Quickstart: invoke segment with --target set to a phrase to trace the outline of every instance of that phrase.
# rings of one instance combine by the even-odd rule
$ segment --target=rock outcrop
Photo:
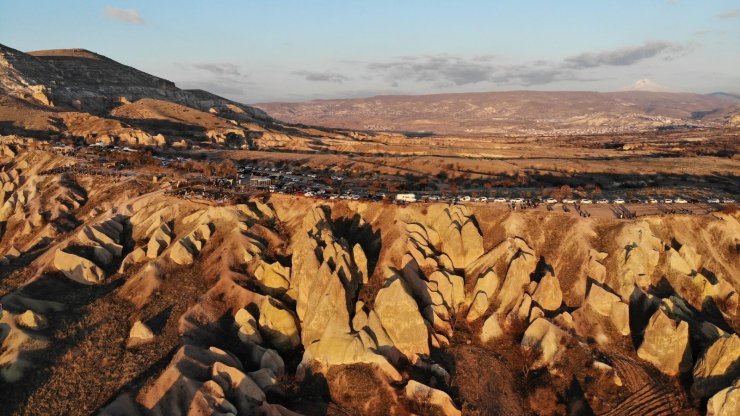
[[[707,416],[732,416],[737,414],[740,407],[740,379],[736,379],[733,384],[719,391],[708,400],[706,412]]]
[[[668,317],[662,309],[658,309],[651,318],[645,331],[644,338],[637,352],[638,356],[654,365],[665,374],[674,376],[691,370],[692,362],[691,348],[689,344],[689,324],[683,321],[677,322]]]
[[[151,329],[145,324],[140,321],[136,321],[133,325],[129,333],[129,337],[128,346],[131,347],[140,345],[146,343],[151,342],[155,336]]]
[[[691,395],[697,398],[704,398],[709,397],[727,386],[734,380],[740,378],[740,338],[735,333],[718,339],[699,356],[693,370],[693,384],[691,388]]]
[[[525,351],[525,355],[530,362],[526,363],[533,369],[541,368],[553,365],[559,358],[562,353],[561,342],[567,334],[555,325],[543,318],[540,318],[531,323],[525,332],[521,342],[521,347]]]
[[[103,282],[105,278],[105,272],[90,260],[62,250],[58,250],[55,254],[53,264],[55,268],[61,272],[68,278],[79,283],[86,284],[98,284]]]
[[[410,400],[429,405],[437,409],[440,414],[447,416],[458,416],[462,414],[454,405],[450,396],[443,392],[420,383],[414,380],[410,380],[407,384],[404,390],[405,396]]]

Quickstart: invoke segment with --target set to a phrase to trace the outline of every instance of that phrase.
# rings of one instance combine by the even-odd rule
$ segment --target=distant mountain
[[[669,89],[663,86],[652,80],[646,78],[642,78],[644,79],[637,80],[634,84],[624,90],[627,91],[636,91],[659,92],[671,92]]]
[[[710,93],[709,95],[714,97],[727,99],[740,102],[740,94],[736,94],[721,92]]]
[[[643,91],[624,91],[607,93],[589,92],[562,92],[513,91],[407,96],[379,96],[359,99],[317,100],[298,103],[263,103],[254,105],[276,118],[290,122],[355,129],[461,134],[586,134],[650,130],[660,127],[694,125],[726,125],[740,110],[737,100],[729,96]],[[643,79],[635,86],[644,89],[658,85]]]

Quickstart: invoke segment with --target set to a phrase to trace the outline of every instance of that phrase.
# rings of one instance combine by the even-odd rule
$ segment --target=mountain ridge
[[[662,126],[691,124],[696,126],[721,125],[728,122],[732,116],[740,111],[736,101],[727,97],[678,92],[628,91],[603,92],[587,91],[523,91],[453,93],[418,95],[385,95],[363,98],[316,100],[294,103],[277,102],[253,104],[276,117],[288,122],[367,130],[426,131],[442,134],[548,134],[555,131],[559,133],[599,133],[652,130]],[[695,113],[712,113],[711,117],[702,119],[700,124],[691,115]]]

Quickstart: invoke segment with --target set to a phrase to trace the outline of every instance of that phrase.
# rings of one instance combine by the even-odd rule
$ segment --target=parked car
[[[722,200],[722,203],[728,204],[730,203],[734,203],[736,202],[735,199],[730,198],[726,198]]]
[[[616,204],[623,204],[625,203],[624,199],[618,198],[617,198],[613,200],[613,203]]]
[[[675,203],[680,204],[685,204],[689,202],[687,200],[680,197],[678,198],[676,198]]]
[[[521,203],[525,201],[524,200],[523,198],[513,198],[512,197],[511,202],[517,203]]]
[[[440,199],[440,197],[436,195],[432,195],[428,197],[428,200],[431,201],[439,201]]]
[[[464,202],[469,202],[471,199],[471,197],[466,195],[464,196],[459,197],[459,201]]]
[[[562,203],[567,204],[575,204],[577,200],[569,198],[566,198],[562,200]]]
[[[658,199],[654,198],[649,198],[648,201],[650,204],[657,204],[659,202]]]
[[[581,199],[580,202],[582,204],[591,204],[594,202],[590,199]]]
[[[673,200],[671,199],[663,199],[663,203],[666,204],[672,204],[673,202]]]
[[[558,200],[554,198],[547,198],[545,202],[549,204],[554,204],[558,202]]]
[[[708,198],[707,201],[707,203],[714,204],[718,204],[720,203],[720,199],[718,198]]]
[[[481,202],[485,202],[487,201],[487,197],[478,197],[474,199],[476,200],[475,201]]]
[[[507,199],[503,197],[496,197],[494,200],[495,203],[503,203],[507,202]]]
[[[608,204],[609,202],[609,200],[604,198],[600,199],[595,202],[598,204]]]

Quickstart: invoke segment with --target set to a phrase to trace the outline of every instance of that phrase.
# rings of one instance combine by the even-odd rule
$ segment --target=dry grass
[[[382,374],[370,366],[363,364],[354,364],[345,366],[336,366],[330,369],[326,377],[330,392],[332,401],[349,415],[375,415],[382,416],[400,413],[399,404],[396,399],[395,393]]]

